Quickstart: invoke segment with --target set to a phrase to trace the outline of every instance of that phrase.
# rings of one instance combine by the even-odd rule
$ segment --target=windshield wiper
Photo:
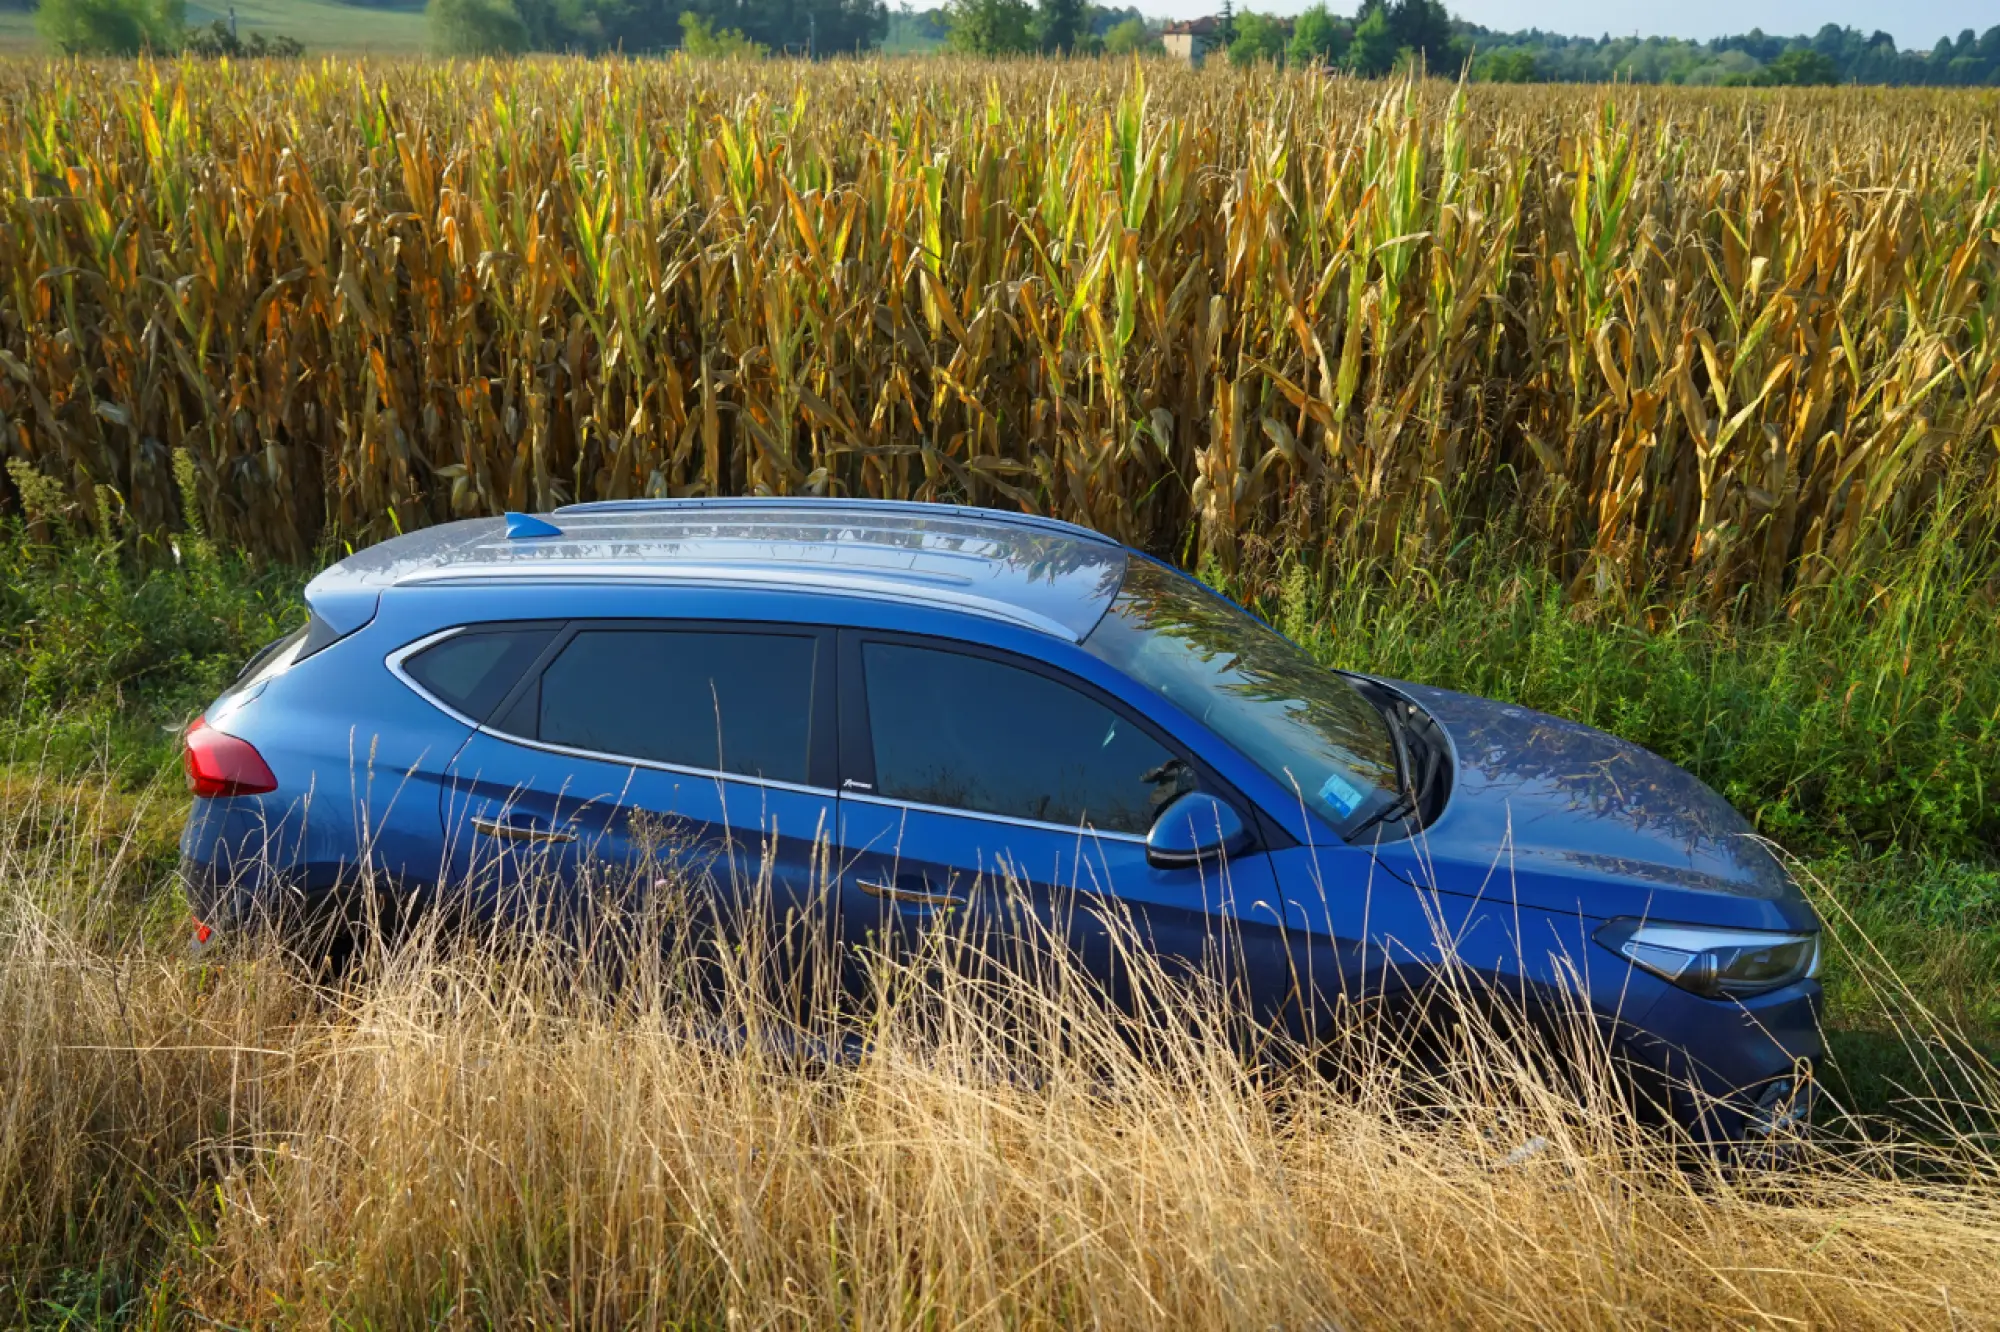
[[[1399,821],[1415,811],[1416,801],[1408,790],[1403,790],[1346,835],[1346,840],[1352,842],[1373,827],[1384,822]]]
[[[1380,823],[1401,820],[1419,811],[1422,797],[1428,790],[1436,770],[1435,758],[1427,749],[1424,774],[1421,783],[1412,779],[1410,749],[1405,721],[1397,714],[1402,700],[1384,691],[1379,699],[1371,689],[1368,696],[1382,714],[1391,736],[1398,790],[1395,797],[1347,834],[1347,840],[1352,841]]]

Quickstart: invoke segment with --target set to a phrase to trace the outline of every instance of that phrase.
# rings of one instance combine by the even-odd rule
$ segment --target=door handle
[[[963,895],[947,892],[933,892],[926,889],[903,888],[890,883],[862,879],[857,881],[857,885],[863,893],[876,898],[908,905],[931,906],[945,906],[963,903],[967,900]]]
[[[548,829],[526,819],[496,819],[475,815],[469,820],[476,833],[505,840],[558,843],[571,842],[576,839],[576,833],[568,829]]]

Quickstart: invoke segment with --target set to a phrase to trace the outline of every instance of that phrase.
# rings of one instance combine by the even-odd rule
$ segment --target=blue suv
[[[1798,889],[1727,803],[1684,772],[1635,746],[1550,716],[1431,688],[1323,669],[1260,620],[1166,565],[1088,530],[1044,518],[912,502],[745,499],[606,502],[452,524],[399,537],[331,566],[308,586],[308,625],[265,651],[187,733],[186,762],[196,798],[182,843],[201,938],[366,875],[412,897],[477,895],[532,849],[543,894],[650,855],[662,827],[728,878],[768,883],[778,902],[824,892],[845,937],[928,921],[1004,881],[1044,908],[1064,891],[1110,897],[1163,955],[1200,959],[1225,935],[1247,993],[1266,1017],[1310,1033],[1345,996],[1418,996],[1448,971],[1503,994],[1586,1002],[1629,1067],[1654,1077],[1676,1115],[1730,1138],[1766,1132],[1800,1115],[1820,1045],[1819,922]]]

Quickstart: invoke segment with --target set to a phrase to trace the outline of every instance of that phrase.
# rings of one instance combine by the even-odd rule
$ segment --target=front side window
[[[623,757],[800,784],[808,781],[815,638],[800,635],[688,630],[606,629],[579,631],[542,674],[535,708],[536,738],[547,743]]]
[[[1142,557],[1132,556],[1114,604],[1083,644],[1086,650],[1187,712],[1339,829],[1392,799],[1397,784],[1394,744],[1383,716],[1345,679],[1319,666],[1294,644],[1241,610],[1186,578]]]
[[[891,643],[865,643],[862,652],[878,796],[1065,826],[1141,834],[1149,830],[1158,806],[1185,787],[1188,769],[1150,736],[1097,700],[1041,674],[982,657]]]

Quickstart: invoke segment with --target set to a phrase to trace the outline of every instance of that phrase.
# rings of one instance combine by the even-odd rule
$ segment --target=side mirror
[[[1147,838],[1148,862],[1159,868],[1191,867],[1248,850],[1255,840],[1234,807],[1204,792],[1190,792],[1177,797],[1158,815]]]

